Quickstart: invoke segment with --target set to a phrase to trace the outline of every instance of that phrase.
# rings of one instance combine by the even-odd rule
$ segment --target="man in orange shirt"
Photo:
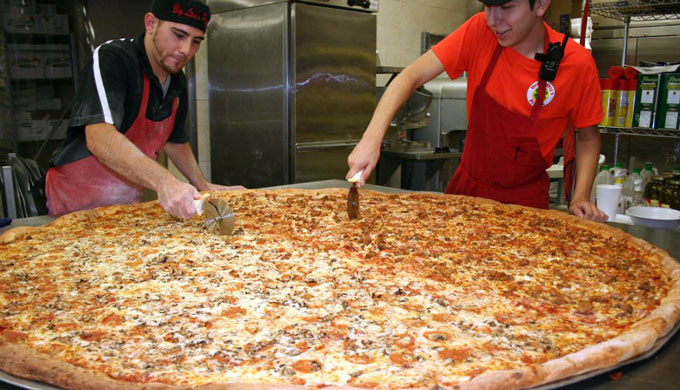
[[[481,0],[485,5],[485,12],[477,14],[399,74],[387,88],[362,139],[348,158],[348,178],[364,169],[359,185],[363,185],[378,162],[382,140],[391,119],[414,90],[445,71],[454,80],[464,71],[468,71],[467,106],[469,125],[466,137],[466,146],[460,164],[445,192],[484,197],[503,202],[548,209],[549,179],[545,170],[551,165],[555,146],[562,137],[565,157],[565,177],[568,184],[575,164],[575,193],[567,193],[570,198],[569,210],[577,216],[602,221],[608,217],[588,200],[599,156],[601,140],[597,126],[603,116],[598,75],[594,60],[587,50],[573,42],[556,49],[550,42],[564,42],[562,36],[542,21],[551,0]],[[556,72],[551,74],[555,64],[535,60],[535,56],[564,50]],[[573,165],[574,147],[574,127],[578,128],[578,157]]]

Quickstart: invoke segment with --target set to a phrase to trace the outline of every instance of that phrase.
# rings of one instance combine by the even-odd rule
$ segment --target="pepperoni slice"
[[[86,330],[81,333],[80,338],[86,341],[98,341],[107,336],[108,334],[107,332],[95,330]]]
[[[295,371],[303,373],[308,373],[317,372],[323,369],[322,364],[318,360],[302,359],[292,363],[292,367]]]
[[[406,365],[415,361],[415,356],[409,353],[397,352],[390,355],[390,360],[394,363],[402,366]]]
[[[461,361],[465,359],[470,356],[470,350],[466,348],[450,349],[446,348],[439,351],[438,354],[440,358],[447,359],[451,359],[455,361]]]

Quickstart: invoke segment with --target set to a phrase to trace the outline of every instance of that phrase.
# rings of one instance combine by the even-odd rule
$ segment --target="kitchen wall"
[[[152,0],[120,0],[116,1],[94,0],[87,0],[86,17],[91,25],[92,31],[89,35],[88,41],[90,52],[103,43],[109,40],[122,38],[135,37],[144,31],[144,15],[150,10],[151,6]]]
[[[381,0],[378,16],[377,31],[377,48],[381,66],[406,66],[415,60],[421,53],[421,32],[443,35],[449,34],[475,13],[483,10],[480,2],[476,0],[453,1],[449,0]]]
[[[380,0],[377,18],[377,50],[381,66],[391,66],[402,67],[406,66],[416,59],[421,53],[421,36],[422,32],[445,35],[453,31],[472,15],[482,10],[482,4],[476,0]],[[205,42],[196,56],[196,86],[198,133],[198,158],[199,164],[206,177],[210,178],[210,156],[208,94],[207,69],[207,53],[209,42]],[[384,85],[387,75],[379,75],[377,81],[378,85]],[[240,183],[219,183],[233,185]]]

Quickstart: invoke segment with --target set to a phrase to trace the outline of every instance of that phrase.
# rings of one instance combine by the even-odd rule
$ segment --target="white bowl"
[[[668,208],[634,206],[626,210],[626,215],[629,215],[634,225],[639,225],[651,228],[669,230],[674,229],[680,225],[680,211]]]

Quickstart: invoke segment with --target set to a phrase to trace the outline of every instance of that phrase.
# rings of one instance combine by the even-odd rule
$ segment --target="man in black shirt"
[[[181,69],[196,53],[204,39],[211,11],[208,6],[195,0],[155,0],[149,13],[144,16],[145,32],[137,38],[110,41],[98,47],[83,71],[66,139],[51,158],[46,183],[47,203],[50,215],[60,214],[107,205],[140,202],[144,186],[157,192],[159,201],[163,208],[178,217],[187,218],[196,213],[193,200],[201,197],[197,190],[225,190],[243,187],[227,187],[209,183],[202,174],[189,145],[186,127],[187,98],[186,79]],[[187,184],[177,179],[168,171],[155,162],[162,148],[191,184]]]

